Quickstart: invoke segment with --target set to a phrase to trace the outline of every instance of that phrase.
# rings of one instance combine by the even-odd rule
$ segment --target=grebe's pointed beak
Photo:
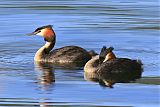
[[[27,36],[31,36],[35,34],[33,32],[31,33],[26,34]]]
[[[39,32],[34,32],[30,33],[26,34],[26,35],[31,36],[35,35]]]

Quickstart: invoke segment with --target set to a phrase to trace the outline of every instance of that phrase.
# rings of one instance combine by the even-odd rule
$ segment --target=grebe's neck
[[[99,63],[99,55],[97,55],[95,56],[85,64],[84,69],[84,71],[89,73],[93,73],[97,70]]]
[[[54,47],[56,41],[56,37],[54,36],[53,35],[53,40],[48,42],[47,40],[45,44],[45,45],[40,48],[36,53],[34,59],[36,61],[43,61],[43,62],[47,61],[46,56],[48,56],[50,52]]]

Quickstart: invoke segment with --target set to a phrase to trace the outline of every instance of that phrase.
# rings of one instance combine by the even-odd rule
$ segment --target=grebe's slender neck
[[[52,39],[52,41],[46,41],[45,45],[40,48],[36,53],[34,59],[36,61],[46,61],[47,60],[46,57],[47,56],[49,55],[50,51],[54,48],[56,40],[55,34]]]
[[[96,72],[99,64],[99,55],[97,55],[95,56],[85,64],[84,69],[85,72],[92,73]]]

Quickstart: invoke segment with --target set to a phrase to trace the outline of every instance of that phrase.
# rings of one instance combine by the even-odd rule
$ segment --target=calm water
[[[64,0],[34,0],[25,1],[19,0],[0,0],[0,58],[0,106],[39,106],[46,107],[54,105],[61,106],[98,106],[138,106],[153,107],[160,106],[160,94],[159,90],[160,64],[159,60],[160,46],[159,42],[160,38],[159,31],[160,29],[158,24],[159,22],[158,1],[154,0],[147,0],[143,1],[137,0]],[[93,49],[98,53],[103,45],[115,47],[115,52],[118,57],[125,57],[141,59],[144,64],[144,69],[143,78],[135,83],[116,84],[113,89],[99,87],[98,83],[86,81],[83,76],[83,70],[55,69],[45,65],[34,65],[33,57],[35,53],[44,43],[43,38],[39,37],[29,37],[24,34],[30,33],[37,27],[48,24],[52,24],[57,36],[57,42],[55,48],[57,48],[68,45],[77,45],[89,50]]]

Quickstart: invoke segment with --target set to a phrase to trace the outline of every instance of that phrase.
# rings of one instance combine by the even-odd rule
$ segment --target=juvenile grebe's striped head
[[[55,33],[52,28],[52,25],[45,25],[47,26],[43,26],[38,28],[33,32],[27,35],[30,35],[28,36],[36,35],[43,36],[45,41],[49,41],[47,42],[53,41],[53,40],[55,37]]]

